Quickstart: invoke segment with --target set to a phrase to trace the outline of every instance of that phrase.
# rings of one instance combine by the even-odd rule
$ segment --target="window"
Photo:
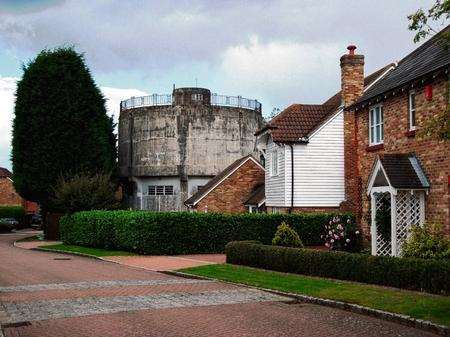
[[[271,163],[271,176],[275,176],[278,175],[278,152],[276,149],[272,152]]]
[[[191,96],[191,100],[194,101],[202,101],[203,99],[203,95],[201,94],[192,94]]]
[[[369,114],[369,137],[370,145],[382,144],[384,139],[383,118],[383,108],[380,104],[370,109]]]
[[[415,130],[416,126],[416,111],[415,104],[416,106],[415,99],[415,92],[413,91],[412,90],[409,94],[409,130]]]
[[[174,195],[174,190],[173,186],[169,185],[164,186],[162,185],[150,185],[152,186],[148,186],[148,195],[153,195],[151,196],[159,195]]]

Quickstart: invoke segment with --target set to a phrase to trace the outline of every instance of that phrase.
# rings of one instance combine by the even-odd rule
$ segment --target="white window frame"
[[[413,90],[411,90],[408,95],[408,120],[409,130],[412,131],[416,129],[416,116],[417,118],[416,111],[416,92]],[[414,126],[412,123],[413,121],[412,114],[414,114]],[[412,96],[413,98],[414,96],[414,107],[412,106],[413,104]]]
[[[174,185],[149,185],[147,188],[147,195],[150,196],[158,196],[171,195],[175,195]],[[151,188],[153,190],[152,193],[150,192]]]
[[[369,144],[372,145],[376,145],[383,144],[384,142],[384,116],[383,107],[380,103],[379,105],[372,106],[369,111]],[[377,108],[380,113],[379,118],[377,123],[375,114],[377,110]],[[380,129],[380,136],[377,140],[377,127],[381,128]],[[374,119],[373,117],[375,117],[375,121]]]
[[[271,176],[278,176],[279,172],[279,162],[278,149],[274,149],[271,154],[271,165],[270,170]]]

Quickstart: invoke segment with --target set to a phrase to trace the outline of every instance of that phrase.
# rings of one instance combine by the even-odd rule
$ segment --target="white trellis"
[[[407,239],[411,226],[423,224],[425,219],[425,200],[426,188],[397,188],[392,185],[379,159],[375,166],[369,181],[368,193],[371,200],[371,227],[372,255],[386,255],[397,256],[401,254],[403,242]],[[382,224],[377,222],[377,214],[383,211],[390,215],[390,231],[382,230]]]

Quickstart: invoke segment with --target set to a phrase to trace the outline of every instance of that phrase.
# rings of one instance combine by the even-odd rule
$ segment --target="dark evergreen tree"
[[[12,163],[14,175],[14,185],[19,194],[28,200],[36,201],[46,210],[58,179],[82,173],[115,173],[116,161],[116,141],[113,120],[106,114],[105,99],[93,79],[83,57],[72,48],[59,48],[54,50],[45,50],[39,53],[36,58],[23,67],[23,77],[18,83],[16,95],[15,115],[13,123],[12,156]]]

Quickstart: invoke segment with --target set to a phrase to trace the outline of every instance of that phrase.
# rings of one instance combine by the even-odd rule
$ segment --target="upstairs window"
[[[275,176],[278,175],[278,152],[276,148],[272,153],[271,160],[271,176]]]
[[[169,185],[150,185],[152,186],[148,186],[148,195],[154,196],[157,195],[174,195],[174,190],[173,186]]]
[[[384,139],[383,114],[383,108],[380,104],[376,106],[371,108],[369,112],[369,141],[370,145],[382,144]]]
[[[413,91],[412,90],[409,94],[409,101],[408,105],[409,115],[409,130],[415,130],[416,126],[416,111],[415,92]]]

